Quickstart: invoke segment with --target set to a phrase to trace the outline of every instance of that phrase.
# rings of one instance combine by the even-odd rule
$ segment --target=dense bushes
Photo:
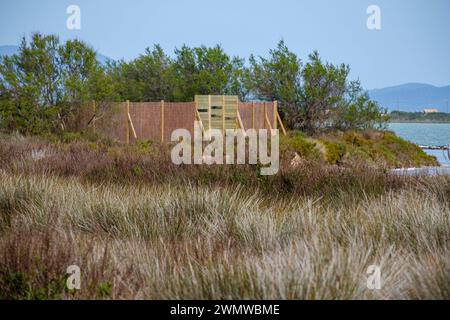
[[[338,66],[323,62],[316,51],[303,66],[298,56],[288,49],[284,42],[280,41],[276,49],[270,50],[268,58],[250,56],[248,65],[242,58],[228,56],[220,46],[210,47],[201,46],[193,48],[185,46],[175,50],[173,57],[167,55],[158,44],[130,62],[120,61],[100,65],[93,50],[82,41],[74,39],[61,44],[57,36],[33,34],[30,41],[23,39],[18,54],[0,60],[0,128],[7,131],[17,130],[27,133],[39,133],[76,130],[77,113],[89,100],[106,101],[124,100],[139,101],[192,101],[195,94],[215,94],[238,95],[241,99],[276,100],[280,101],[280,110],[286,124],[291,128],[298,128],[311,133],[327,128],[350,129],[362,129],[380,127],[386,120],[379,106],[369,98],[358,82],[348,80],[349,69],[347,65]]]
[[[36,134],[59,131],[66,131],[71,129],[71,121],[79,108],[83,106],[88,100],[103,100],[113,98],[113,88],[96,58],[95,52],[83,42],[76,40],[71,40],[61,44],[57,36],[44,36],[40,34],[33,34],[30,43],[24,38],[21,44],[19,54],[3,57],[0,64],[0,128],[8,130],[18,130],[22,132]]]
[[[329,141],[325,141],[322,143],[324,143],[326,150],[326,159],[328,163],[333,164],[335,164],[340,163],[346,153],[346,148],[345,144],[336,142]]]
[[[16,135],[0,137],[0,169],[22,174],[50,174],[66,177],[78,177],[87,182],[116,182],[125,184],[166,183],[180,184],[187,181],[195,185],[222,186],[243,185],[249,187],[257,187],[268,194],[293,195],[332,194],[336,188],[347,190],[363,185],[366,193],[380,193],[386,186],[396,188],[382,169],[399,165],[407,166],[418,158],[421,164],[434,164],[433,158],[424,158],[411,148],[406,154],[402,142],[390,141],[389,134],[385,140],[382,133],[372,138],[364,138],[362,133],[352,133],[356,138],[362,141],[359,147],[347,141],[350,135],[307,138],[300,133],[294,133],[281,140],[280,171],[276,176],[260,176],[260,166],[246,165],[174,165],[170,159],[170,150],[168,146],[143,142],[129,146],[115,145],[107,141],[90,142],[79,136],[74,135],[46,138],[27,138]],[[381,146],[392,144],[389,148],[396,151],[385,154]],[[295,152],[300,155],[300,162],[295,162]]]
[[[437,166],[439,162],[432,156],[428,155],[419,147],[397,136],[393,133],[388,131],[378,131],[374,130],[356,131],[349,130],[347,131],[330,131],[306,137],[302,132],[294,131],[290,132],[288,136],[281,138],[281,151],[290,150],[297,152],[302,158],[320,160],[329,164],[336,164],[345,165],[363,163],[370,166],[386,168],[397,167],[406,167]]]
[[[368,130],[363,132],[348,131],[344,133],[342,138],[349,155],[364,161],[375,163],[379,165],[390,167],[408,167],[435,166],[439,165],[436,158],[425,153],[420,147],[397,136],[393,132],[385,131],[378,131]]]

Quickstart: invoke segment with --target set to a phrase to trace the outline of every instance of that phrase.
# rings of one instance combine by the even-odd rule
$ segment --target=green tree
[[[106,87],[109,82],[105,80],[103,70],[97,61],[95,52],[83,42],[77,40],[69,41],[61,45],[57,36],[53,35],[46,36],[37,33],[33,34],[29,43],[23,37],[18,54],[3,58],[0,64],[0,70],[1,88],[0,99],[2,126],[10,130],[18,130],[29,133],[37,133],[54,130],[66,130],[75,112],[88,100],[99,98],[106,99],[107,93],[112,91]]]
[[[237,95],[241,101],[246,101],[249,99],[250,95],[251,80],[250,71],[245,65],[245,60],[238,57],[234,57],[231,62],[231,71],[230,78],[227,89],[225,94],[232,95]]]
[[[178,101],[191,101],[196,94],[229,94],[238,95],[243,98],[247,95],[247,91],[243,82],[246,75],[243,60],[236,58],[230,58],[219,45],[212,47],[207,47],[203,46],[195,48],[184,46],[180,49],[175,50],[174,72],[176,80],[176,86],[174,94],[174,99]]]
[[[61,129],[65,130],[67,126],[71,125],[71,120],[76,116],[77,110],[85,105],[88,101],[101,99],[106,97],[101,94],[106,84],[101,82],[102,80],[103,71],[96,57],[96,53],[84,43],[78,40],[71,40],[60,46],[59,53],[61,59],[60,64],[63,94],[61,102],[57,106],[58,113],[57,113]]]
[[[382,115],[382,111],[376,103],[370,99],[367,93],[363,91],[358,81],[351,82],[347,79],[350,71],[349,66],[344,64],[338,65],[323,62],[317,52],[313,52],[304,66],[295,54],[289,50],[284,42],[280,41],[275,49],[270,51],[268,58],[250,56],[250,62],[249,83],[250,95],[260,100],[279,100],[281,108],[281,112],[285,123],[291,128],[299,128],[310,133],[329,128],[367,128],[381,125],[385,121]]]
[[[346,64],[336,65],[323,62],[316,51],[310,55],[304,67],[297,55],[289,50],[284,41],[280,41],[275,49],[269,51],[269,58],[250,56],[248,68],[242,58],[228,56],[220,46],[182,47],[176,50],[173,58],[169,57],[160,46],[156,45],[131,62],[120,61],[108,63],[106,67],[100,65],[93,50],[82,41],[73,40],[60,44],[58,37],[51,35],[45,36],[37,33],[32,35],[30,42],[23,38],[18,54],[3,58],[0,64],[0,124],[3,129],[34,133],[53,130],[71,130],[71,122],[76,121],[78,112],[89,100],[106,101],[120,100],[143,101],[192,101],[195,94],[217,94],[238,95],[240,99],[279,100],[282,117],[290,128],[299,128],[310,133],[327,128],[349,129],[381,127],[387,120],[377,103],[371,100],[358,81],[348,81],[349,68]]]
[[[323,63],[317,51],[309,55],[309,60],[305,65],[301,73],[302,77],[301,99],[302,121],[301,126],[305,131],[312,132],[324,127],[332,125],[330,119],[334,111],[343,103],[347,89],[347,78],[350,70],[348,66],[343,64],[338,66],[328,63]]]
[[[378,103],[370,99],[369,94],[362,87],[359,81],[351,81],[348,85],[345,99],[341,103],[334,111],[334,114],[332,118],[334,128],[342,130],[357,129],[367,129],[372,128],[381,129],[385,129],[386,124],[389,119],[386,114],[386,110],[381,108]]]
[[[299,111],[299,107],[301,84],[301,61],[296,55],[288,49],[284,41],[280,41],[275,50],[271,50],[268,59],[262,57],[256,58],[252,55],[250,58],[250,87],[253,94],[257,99],[272,101],[277,99],[280,103],[281,109],[285,121],[290,127],[294,127],[296,123],[299,123],[301,115]]]
[[[111,66],[110,73],[116,81],[117,89],[122,99],[134,101],[149,101],[170,100],[172,99],[174,84],[172,61],[164,52],[160,45],[155,45],[151,51],[148,47],[145,53],[129,63],[122,61]]]
[[[11,121],[6,126],[10,128],[17,126],[22,130],[32,132],[47,130],[51,128],[54,124],[55,117],[57,113],[55,106],[62,101],[63,94],[60,64],[61,60],[59,54],[59,39],[55,36],[43,36],[39,34],[33,34],[29,45],[24,37],[20,46],[19,54],[8,57],[3,57],[0,67],[0,74],[3,83],[2,87],[6,92],[3,96],[8,96],[9,101],[2,101],[2,117],[3,121]]]

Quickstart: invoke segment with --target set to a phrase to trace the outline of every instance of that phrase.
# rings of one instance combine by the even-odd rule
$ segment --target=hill
[[[388,108],[389,111],[400,110],[400,111],[413,112],[421,111],[425,108],[435,108],[442,112],[448,112],[447,105],[450,99],[450,86],[438,87],[432,85],[419,83],[409,83],[396,86],[379,89],[369,90],[370,97],[380,103],[384,107]]]

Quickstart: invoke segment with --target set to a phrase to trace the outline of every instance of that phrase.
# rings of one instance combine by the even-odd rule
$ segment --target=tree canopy
[[[131,61],[117,61],[101,65],[96,58],[96,52],[81,40],[70,40],[62,44],[57,36],[34,33],[29,41],[23,37],[18,54],[3,57],[0,62],[0,127],[7,130],[16,130],[32,133],[70,129],[70,120],[88,100],[111,101],[123,100],[138,101],[192,101],[195,94],[216,94],[237,95],[244,101],[252,99],[270,101],[278,99],[283,120],[289,127],[311,132],[332,128],[345,129],[372,128],[382,126],[386,120],[379,105],[371,100],[358,81],[349,81],[350,66],[344,64],[336,65],[323,61],[317,52],[313,52],[304,63],[296,54],[289,50],[284,41],[280,41],[275,49],[270,50],[267,57],[250,56],[247,63],[243,58],[229,56],[220,45],[209,47],[191,47],[184,45],[169,56],[159,45],[146,49],[145,53]]]

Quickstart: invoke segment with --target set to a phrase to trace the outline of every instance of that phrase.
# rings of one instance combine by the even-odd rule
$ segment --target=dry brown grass
[[[143,298],[154,299],[387,299],[448,299],[450,295],[450,177],[427,178],[397,177],[359,163],[349,166],[332,166],[305,160],[296,169],[290,166],[291,156],[288,151],[282,155],[280,173],[272,177],[258,176],[259,168],[250,166],[174,166],[168,159],[167,148],[156,145],[119,146],[96,142],[52,143],[41,138],[12,135],[0,137],[0,298],[19,299]],[[377,292],[366,288],[366,269],[374,263],[382,267],[383,288]],[[65,285],[67,267],[73,264],[80,265],[82,274],[82,289],[70,292]]]
[[[75,177],[87,183],[113,183],[133,185],[158,184],[181,184],[188,183],[198,186],[233,188],[240,186],[246,188],[256,188],[269,197],[288,197],[309,196],[333,198],[336,192],[356,196],[364,194],[379,195],[391,190],[398,190],[409,182],[404,179],[388,175],[382,170],[367,166],[365,163],[353,163],[347,166],[326,165],[319,161],[305,160],[298,166],[292,168],[291,163],[294,156],[293,152],[287,151],[281,154],[279,174],[272,176],[260,176],[260,167],[251,165],[225,166],[188,165],[176,166],[171,161],[168,146],[138,144],[129,146],[117,145],[110,146],[100,142],[77,141],[70,143],[54,143],[35,137],[25,137],[18,135],[0,136],[0,169],[17,174],[34,175],[49,175],[63,177]]]
[[[419,179],[379,194],[364,194],[364,188],[358,187],[362,194],[337,193],[326,201],[313,195],[287,198],[275,195],[268,199],[264,192],[255,189],[200,185],[185,182],[132,185],[108,182],[90,183],[71,176],[27,175],[1,171],[0,176],[0,291],[2,298],[54,298],[77,299],[82,298],[213,299],[426,299],[450,299],[450,209],[447,195],[450,178]],[[64,287],[66,267],[72,264],[80,265],[82,274],[82,290],[71,292]],[[381,265],[383,290],[368,290],[366,286],[366,269],[371,264]]]

